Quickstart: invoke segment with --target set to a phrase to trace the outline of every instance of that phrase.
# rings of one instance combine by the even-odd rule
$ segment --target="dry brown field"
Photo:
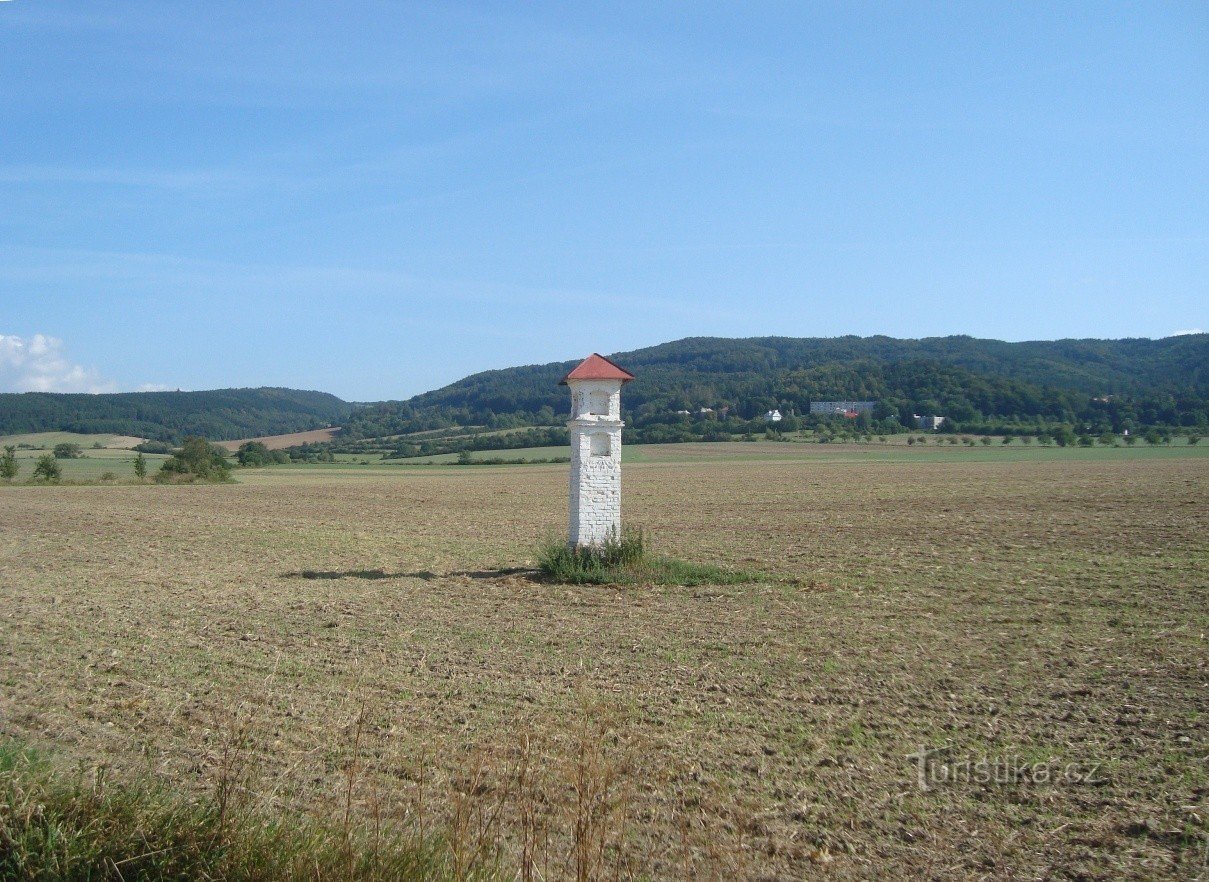
[[[903,461],[836,457],[824,447],[785,458],[655,457],[624,467],[625,516],[667,554],[767,573],[762,582],[724,587],[571,587],[538,583],[525,572],[538,541],[565,528],[566,466],[240,471],[237,486],[0,487],[0,732],[47,748],[70,764],[157,775],[182,789],[209,787],[239,755],[241,782],[273,809],[396,818],[443,833],[459,849],[498,849],[505,876],[530,852],[548,879],[571,874],[574,843],[588,839],[593,877],[792,879],[1194,879],[1206,875],[1209,805],[1206,629],[1209,623],[1209,457],[1094,455]],[[919,749],[934,749],[920,784]]]
[[[307,443],[322,443],[331,441],[341,430],[337,427],[271,436],[264,436],[228,441],[219,441],[214,444],[232,452],[237,451],[241,445],[253,441],[262,443],[270,450],[284,449]]]

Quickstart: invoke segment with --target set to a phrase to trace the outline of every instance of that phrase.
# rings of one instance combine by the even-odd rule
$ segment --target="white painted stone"
[[[572,414],[568,424],[571,446],[569,525],[569,544],[574,547],[600,544],[611,537],[621,537],[621,431],[624,425],[620,418],[620,380],[568,380],[572,398]]]

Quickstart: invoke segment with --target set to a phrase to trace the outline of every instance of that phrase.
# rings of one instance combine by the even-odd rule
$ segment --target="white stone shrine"
[[[610,538],[619,538],[621,534],[621,443],[620,388],[634,376],[599,354],[593,354],[564,377],[560,384],[569,386],[571,393],[571,418],[568,423],[571,449],[569,520],[569,546],[574,547],[597,546]]]

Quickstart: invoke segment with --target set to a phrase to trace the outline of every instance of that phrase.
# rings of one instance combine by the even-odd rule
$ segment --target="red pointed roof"
[[[634,376],[608,359],[598,354],[593,353],[570,372],[560,381],[560,385],[566,385],[569,380],[619,380],[623,383],[633,380]]]

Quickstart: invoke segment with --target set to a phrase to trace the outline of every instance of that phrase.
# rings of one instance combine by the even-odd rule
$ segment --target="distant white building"
[[[839,415],[872,411],[875,406],[875,401],[844,401],[810,401],[810,414]]]
[[[932,415],[923,415],[913,414],[915,424],[918,428],[932,430],[937,430],[942,426],[946,419],[944,416]]]
[[[784,418],[778,409],[771,409],[764,416],[765,422],[779,422]]]

